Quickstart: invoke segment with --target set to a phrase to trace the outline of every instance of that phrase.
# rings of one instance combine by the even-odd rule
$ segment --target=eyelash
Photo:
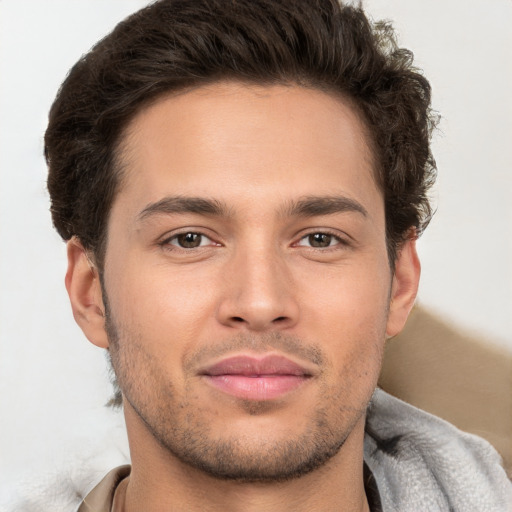
[[[351,246],[349,242],[338,234],[336,234],[329,230],[323,229],[325,230],[319,230],[311,231],[300,238],[299,241],[294,244],[294,246],[305,247],[311,250],[320,251],[337,250],[335,249],[340,247],[338,246],[345,247]],[[334,244],[330,244],[324,247],[316,247],[309,245],[301,245],[301,242],[315,235],[321,235],[326,236],[331,238],[330,243],[333,239],[336,243]]]
[[[186,252],[207,247],[220,246],[221,244],[215,242],[212,238],[201,232],[191,230],[189,231],[184,231],[172,235],[159,242],[159,246],[167,250],[177,250],[186,251]],[[318,230],[316,231],[312,231],[300,237],[298,241],[291,245],[294,247],[305,247],[311,250],[320,251],[336,250],[338,246],[348,247],[350,244],[347,240],[328,230]],[[319,235],[329,237],[329,245],[322,247],[316,247],[312,245],[303,245],[302,242],[315,235]],[[178,241],[179,237],[183,237],[188,235],[193,235],[201,238],[199,245],[191,247],[184,247],[173,242]],[[203,245],[205,239],[210,242]],[[334,240],[334,244],[330,243]]]
[[[205,234],[198,231],[189,230],[178,233],[172,235],[159,242],[159,246],[167,250],[174,250],[191,251],[189,250],[204,248],[208,246],[219,246],[221,245],[213,241],[211,237],[210,237]],[[200,244],[195,247],[184,247],[177,244],[171,242],[176,241],[181,237],[189,235],[194,235],[201,238]],[[203,245],[204,239],[208,240],[212,243],[210,243]]]

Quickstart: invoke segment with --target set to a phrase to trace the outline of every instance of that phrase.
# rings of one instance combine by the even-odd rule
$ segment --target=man
[[[429,111],[430,88],[425,78],[412,67],[410,53],[396,47],[389,26],[372,27],[360,10],[331,1],[179,1],[158,1],[126,20],[75,65],[63,85],[52,108],[45,142],[54,225],[68,244],[67,288],[76,320],[91,343],[108,350],[123,399],[132,465],[115,469],[82,500],[79,511],[245,510],[342,510],[346,511],[407,510],[505,510],[512,505],[512,491],[496,454],[486,443],[375,390],[385,341],[401,330],[415,299],[420,270],[414,242],[429,221],[431,209],[425,196],[436,172],[428,144],[434,120]]]

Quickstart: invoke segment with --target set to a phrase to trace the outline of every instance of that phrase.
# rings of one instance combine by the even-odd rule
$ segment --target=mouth
[[[211,385],[219,390],[235,397],[250,400],[262,401],[276,399],[296,389],[313,377],[313,372],[283,356],[275,355],[267,355],[261,358],[252,356],[240,355],[224,359],[200,371],[200,375]]]

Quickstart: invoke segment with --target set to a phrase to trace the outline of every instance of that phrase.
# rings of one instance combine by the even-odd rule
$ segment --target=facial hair
[[[323,466],[337,454],[357,423],[365,412],[376,382],[370,383],[357,400],[349,399],[354,387],[351,382],[353,371],[349,368],[342,369],[344,374],[337,386],[328,385],[323,377],[334,372],[320,347],[305,343],[302,339],[276,332],[258,335],[240,334],[232,338],[209,344],[183,358],[184,373],[190,375],[200,362],[232,353],[237,350],[249,350],[253,353],[263,353],[274,350],[310,361],[320,368],[319,382],[321,399],[314,410],[299,411],[306,419],[304,428],[299,432],[293,431],[277,440],[263,431],[256,441],[242,431],[224,435],[214,431],[211,426],[212,417],[218,414],[214,404],[198,399],[191,379],[180,394],[156,357],[146,350],[142,336],[119,328],[108,306],[106,293],[104,297],[106,328],[109,339],[112,365],[124,398],[139,417],[158,444],[172,457],[217,479],[244,482],[278,482],[297,478]],[[256,401],[237,399],[237,407],[249,415],[259,417],[270,414],[280,403],[273,401]],[[376,350],[373,356],[380,357]]]

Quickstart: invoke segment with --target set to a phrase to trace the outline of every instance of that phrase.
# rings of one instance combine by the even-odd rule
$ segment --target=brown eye
[[[171,244],[179,246],[179,247],[189,249],[199,247],[204,244],[204,239],[208,240],[205,236],[198,233],[188,232],[190,233],[184,233],[177,235],[171,240]]]
[[[328,247],[332,244],[334,237],[332,235],[324,233],[314,233],[307,236],[310,247],[323,248]]]

